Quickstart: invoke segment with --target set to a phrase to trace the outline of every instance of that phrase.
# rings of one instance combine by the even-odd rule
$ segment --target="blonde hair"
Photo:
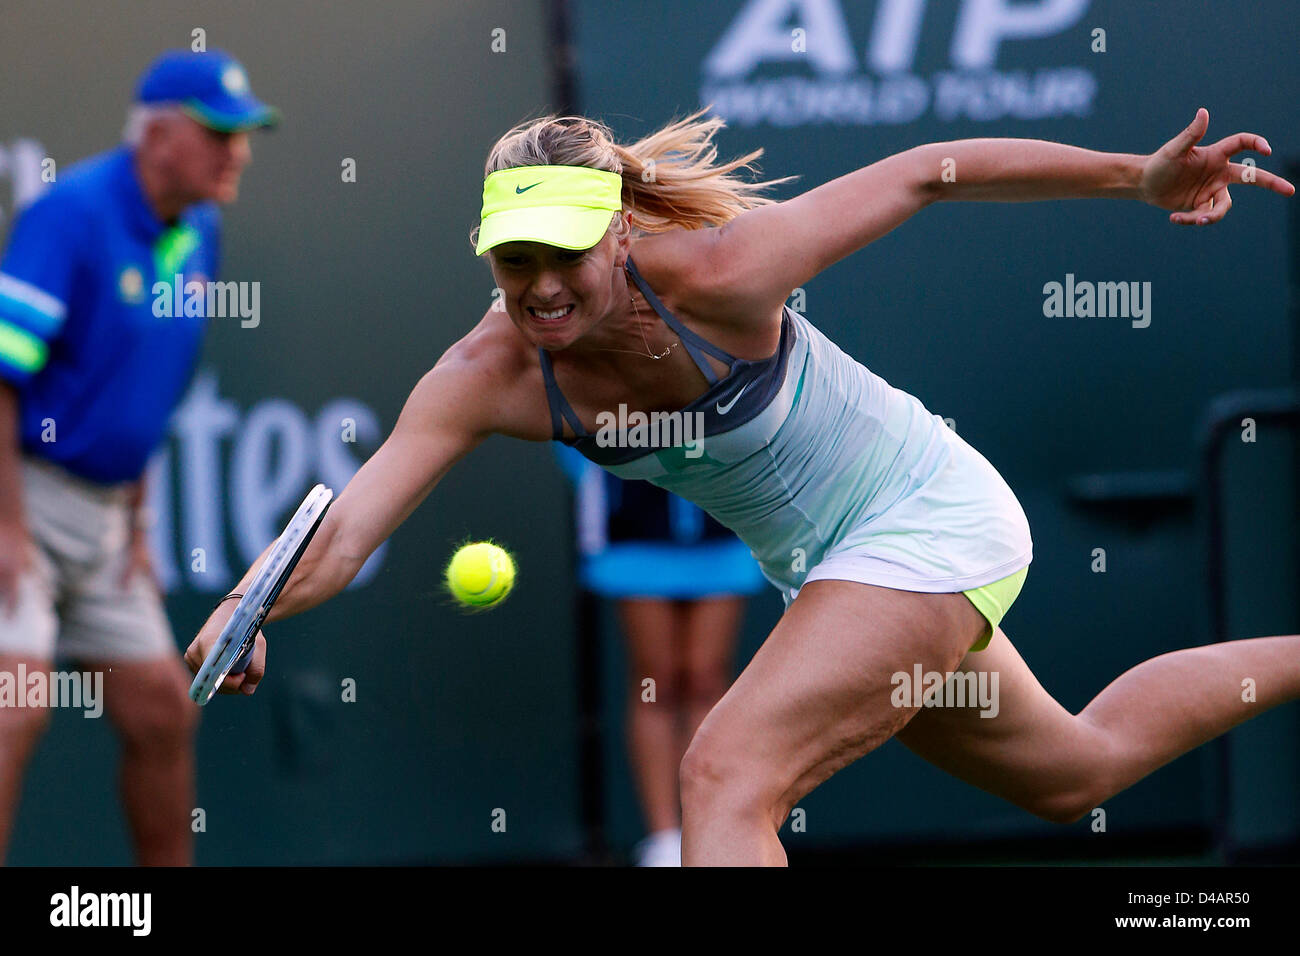
[[[730,162],[714,165],[718,151],[712,140],[715,133],[727,125],[720,117],[697,120],[711,105],[670,124],[630,145],[618,145],[606,124],[582,116],[550,114],[518,124],[500,138],[492,148],[485,163],[484,176],[500,170],[533,165],[575,165],[620,173],[623,181],[622,202],[632,230],[651,234],[678,228],[696,229],[724,224],[748,209],[780,201],[759,194],[769,187],[798,178],[793,176],[762,182],[744,182],[736,173],[742,169],[759,172],[754,162],[764,151],[760,148]],[[610,218],[615,237],[621,239],[626,231],[621,211]],[[471,246],[477,246],[478,225],[470,233]]]

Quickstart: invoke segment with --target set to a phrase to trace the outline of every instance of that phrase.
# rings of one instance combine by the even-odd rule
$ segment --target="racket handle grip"
[[[229,672],[231,674],[242,674],[247,668],[252,659],[255,648],[255,644],[237,659]]]

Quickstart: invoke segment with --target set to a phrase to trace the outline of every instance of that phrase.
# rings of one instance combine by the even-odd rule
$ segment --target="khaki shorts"
[[[128,588],[121,588],[121,578],[129,558],[130,520],[126,486],[104,486],[85,481],[52,464],[25,457],[22,463],[24,507],[28,528],[35,545],[31,570],[20,580],[17,614],[10,614],[0,603],[0,652],[51,661],[57,656],[74,660],[133,661],[177,656],[178,650],[157,589],[145,574],[135,573]]]

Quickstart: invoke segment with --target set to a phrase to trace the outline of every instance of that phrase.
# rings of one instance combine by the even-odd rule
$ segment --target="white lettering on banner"
[[[951,51],[953,63],[960,68],[970,70],[994,68],[998,48],[1004,39],[1021,39],[1038,38],[1059,33],[1078,22],[1088,7],[1090,0],[1040,0],[1036,3],[1012,3],[1007,0],[964,0],[954,34]],[[912,0],[921,4],[925,0]]]
[[[858,67],[840,3],[835,0],[750,0],[737,15],[730,28],[703,63],[706,72],[718,76],[743,76],[763,62],[797,61],[810,60],[819,73],[850,73]],[[803,53],[792,51],[789,32],[794,26],[802,27],[808,36],[807,51]],[[794,12],[800,13],[797,24],[786,24]]]
[[[148,503],[157,518],[150,535],[157,574],[166,591],[183,587],[203,592],[226,590],[275,538],[311,486],[319,480],[340,493],[363,462],[363,456],[377,448],[382,438],[379,422],[371,408],[352,398],[334,398],[323,405],[313,421],[296,403],[280,398],[262,400],[243,414],[235,403],[220,396],[216,372],[205,370],[199,374],[172,418],[171,439],[151,460],[147,475]],[[388,545],[381,545],[356,575],[351,587],[368,583],[380,569]],[[356,442],[343,442],[338,424],[346,418],[355,421]],[[201,548],[205,559],[196,569],[190,555]],[[234,561],[228,549],[227,529],[232,532]]]
[[[879,74],[891,74],[907,71],[914,61],[925,10],[924,4],[908,0],[882,0],[878,6],[866,57],[871,68]]]
[[[961,0],[947,53],[952,68],[925,75],[914,72],[925,24],[938,22],[934,14],[927,20],[927,0],[878,0],[864,56],[865,70],[860,70],[841,0],[747,0],[703,62],[700,100],[733,125],[894,124],[914,122],[929,114],[941,121],[1019,119],[1031,120],[1090,115],[1097,92],[1097,77],[1085,66],[1050,65],[999,72],[995,63],[1003,43],[1056,36],[1080,22],[1091,0]],[[790,41],[793,29],[803,29],[807,42],[796,47]],[[1080,45],[1081,62],[1089,47]]]

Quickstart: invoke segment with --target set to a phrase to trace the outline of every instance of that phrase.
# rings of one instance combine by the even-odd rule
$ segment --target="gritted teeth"
[[[567,315],[573,310],[574,306],[571,304],[561,309],[546,311],[541,311],[529,306],[530,313],[539,318],[545,320],[551,320],[561,318]]]

